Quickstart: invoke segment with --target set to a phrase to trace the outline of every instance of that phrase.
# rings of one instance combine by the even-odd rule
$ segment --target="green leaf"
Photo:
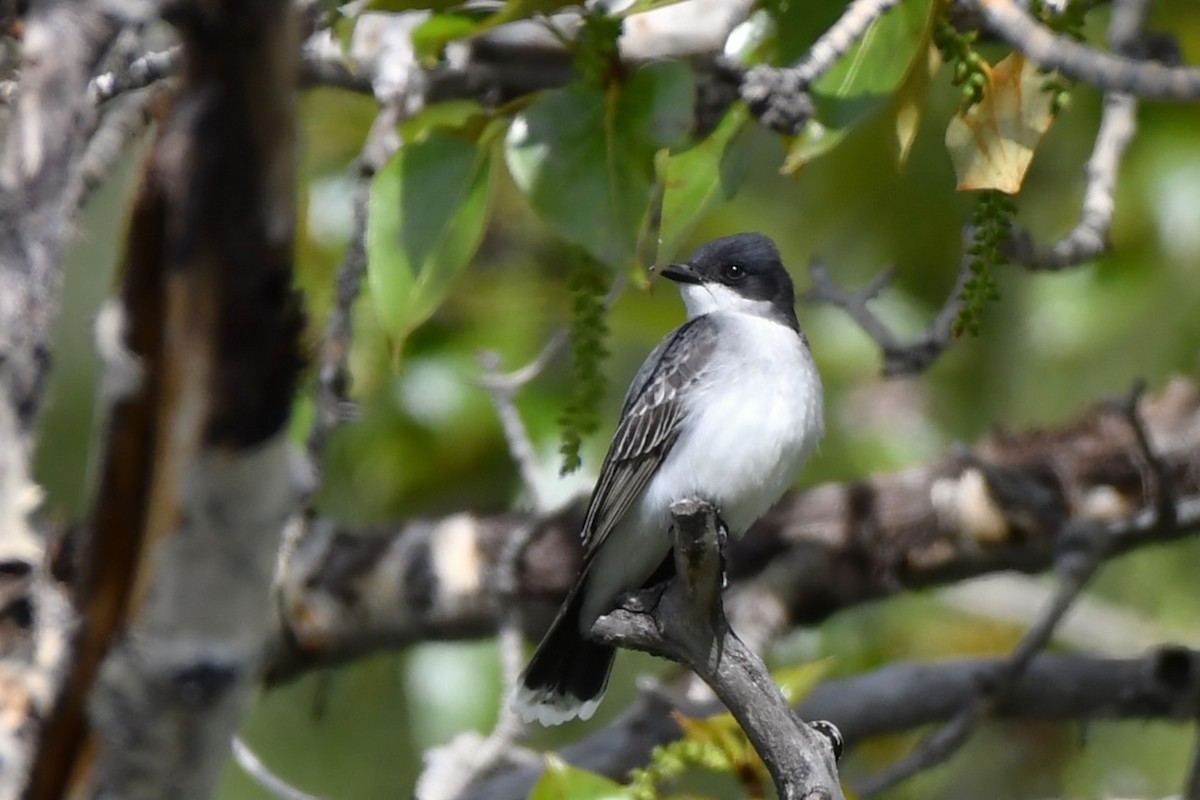
[[[546,768],[528,796],[528,800],[627,800],[630,796],[624,788],[605,777],[568,765],[560,758],[552,754],[546,754]]]
[[[859,42],[813,85],[812,94],[817,110],[816,118],[790,144],[787,160],[780,171],[790,174],[838,144],[850,130],[887,104],[910,70],[916,58],[924,55],[932,36],[932,22],[935,6],[932,0],[911,0],[898,6],[875,20]]]
[[[478,33],[490,26],[489,17],[457,11],[435,14],[414,29],[412,33],[412,44],[419,59],[424,63],[436,59],[449,41]]]
[[[666,171],[658,261],[663,264],[674,257],[681,243],[692,231],[702,216],[716,206],[731,199],[744,180],[749,164],[749,138],[745,128],[748,117],[746,107],[739,105],[730,109],[716,129],[705,139],[687,150],[670,156]]]
[[[397,344],[436,310],[447,294],[453,281],[475,254],[484,232],[489,196],[490,173],[487,155],[470,142],[436,130],[423,141],[403,147],[376,176],[371,187],[367,244],[367,275],[374,303],[383,327]]]
[[[692,74],[684,64],[663,61],[640,68],[623,81],[603,89],[577,85],[547,92],[514,119],[506,139],[506,162],[516,184],[528,198],[535,212],[563,237],[584,247],[593,256],[615,270],[628,264],[634,255],[639,231],[653,195],[655,152],[678,143],[691,125],[693,100]]]
[[[477,138],[471,134],[482,128],[490,116],[490,111],[477,101],[469,99],[453,99],[427,105],[416,115],[401,122],[398,127],[402,142],[415,143],[425,139],[431,132],[440,128],[461,133],[468,138]]]

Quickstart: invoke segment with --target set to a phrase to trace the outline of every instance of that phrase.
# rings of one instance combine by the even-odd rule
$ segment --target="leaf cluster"
[[[563,459],[561,471],[564,476],[578,469],[582,462],[580,453],[583,439],[599,428],[599,408],[608,386],[602,367],[608,353],[605,343],[607,332],[605,298],[608,290],[609,273],[598,261],[581,252],[570,274],[569,287],[572,300],[572,313],[570,331],[573,382],[570,401],[560,416],[562,439],[560,449]]]

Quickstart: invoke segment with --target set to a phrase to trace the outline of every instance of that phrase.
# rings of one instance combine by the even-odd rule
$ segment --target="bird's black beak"
[[[680,283],[695,284],[701,283],[701,279],[692,266],[685,263],[678,263],[669,265],[661,270],[661,275],[667,278]]]

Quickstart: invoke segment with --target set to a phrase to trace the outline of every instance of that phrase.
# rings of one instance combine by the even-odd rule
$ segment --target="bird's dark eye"
[[[741,266],[737,264],[727,264],[722,269],[723,278],[729,281],[738,281],[745,277],[746,273],[745,269]]]

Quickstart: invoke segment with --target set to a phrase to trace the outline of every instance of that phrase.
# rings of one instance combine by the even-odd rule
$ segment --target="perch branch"
[[[600,618],[592,627],[592,637],[603,643],[647,652],[680,662],[698,674],[710,686],[739,723],[770,772],[780,799],[835,800],[842,797],[833,751],[828,739],[801,721],[789,706],[761,660],[730,631],[721,606],[721,539],[715,509],[702,501],[684,500],[672,504],[676,576],[664,587],[641,591],[627,598],[618,609]]]

